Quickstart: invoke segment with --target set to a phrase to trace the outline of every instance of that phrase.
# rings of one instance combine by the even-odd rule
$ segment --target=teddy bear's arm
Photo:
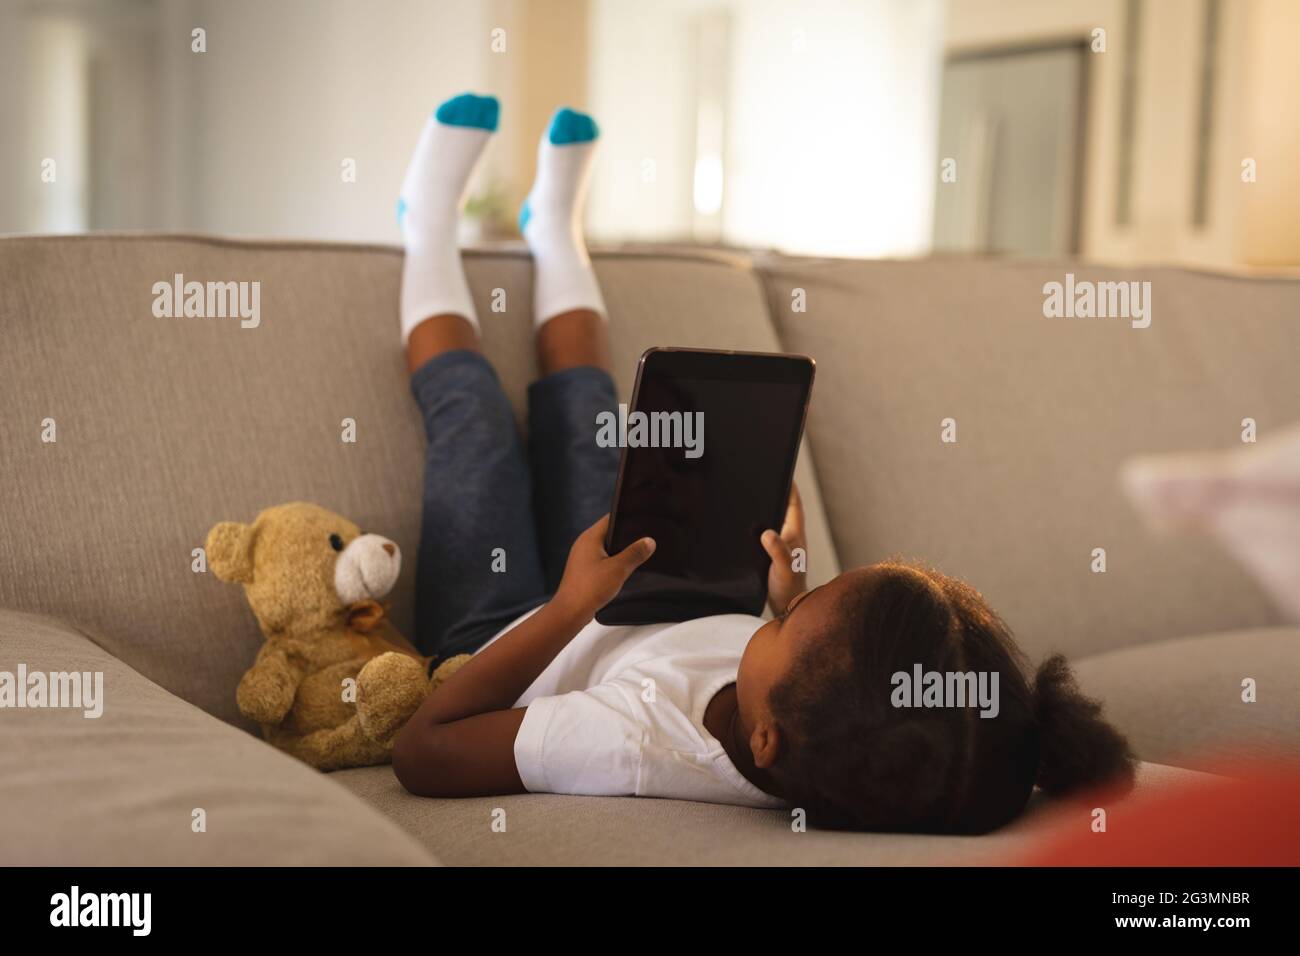
[[[237,704],[241,713],[249,719],[262,724],[279,724],[290,711],[303,676],[301,670],[294,666],[283,651],[268,644],[261,649],[253,666],[241,679],[237,691]]]

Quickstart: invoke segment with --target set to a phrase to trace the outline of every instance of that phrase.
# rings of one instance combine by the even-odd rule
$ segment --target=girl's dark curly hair
[[[772,690],[770,704],[786,743],[772,770],[792,806],[804,808],[812,825],[832,828],[981,834],[1011,821],[1022,811],[1036,782],[1050,795],[1065,795],[1104,783],[1131,789],[1134,759],[1126,740],[1102,718],[1100,705],[1080,694],[1064,656],[1050,656],[1038,669],[1031,685],[1019,650],[1005,625],[972,587],[924,567],[897,561],[874,566],[858,587],[841,599],[834,631],[803,653],[789,676]],[[918,662],[926,672],[998,672],[999,712],[985,719],[976,707],[898,708],[891,703],[892,674],[911,671]]]

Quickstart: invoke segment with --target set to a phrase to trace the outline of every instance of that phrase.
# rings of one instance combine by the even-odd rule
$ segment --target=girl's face
[[[780,752],[780,730],[771,712],[769,700],[772,689],[788,675],[804,652],[829,639],[838,623],[836,610],[841,596],[864,585],[873,571],[870,567],[846,572],[824,585],[797,595],[790,603],[783,614],[760,627],[750,639],[740,661],[737,678],[737,701],[742,729],[749,738],[756,766],[763,768],[773,765]]]

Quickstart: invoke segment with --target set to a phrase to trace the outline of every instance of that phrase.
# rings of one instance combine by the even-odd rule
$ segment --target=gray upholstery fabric
[[[1076,662],[1075,672],[1084,691],[1102,701],[1110,720],[1129,737],[1136,753],[1145,760],[1207,770],[1230,758],[1300,757],[1300,628],[1280,627],[1181,638],[1090,656]],[[1243,682],[1247,677],[1255,680],[1255,702],[1243,702]]]
[[[349,770],[329,775],[389,816],[423,844],[433,849],[445,865],[910,865],[989,864],[1014,862],[1041,838],[1064,827],[1087,826],[1090,807],[1061,805],[1039,798],[1016,823],[990,836],[964,837],[909,834],[847,833],[813,830],[795,833],[788,813],[674,800],[559,796],[545,794],[438,801],[411,796],[402,789],[388,767]],[[1172,781],[1197,778],[1194,772],[1144,763],[1131,799]],[[1108,808],[1113,825],[1122,820],[1124,801]],[[505,832],[492,825],[501,818],[504,811]]]
[[[852,567],[895,555],[924,560],[979,587],[1035,657],[1055,649],[1078,655],[1189,634],[1282,623],[1256,587],[1229,556],[1208,539],[1148,534],[1121,493],[1116,469],[1131,454],[1240,446],[1241,419],[1256,418],[1261,436],[1300,420],[1300,281],[1232,278],[1172,268],[1112,269],[1065,262],[1020,263],[993,260],[841,261],[773,257],[760,262],[772,314],[786,348],[818,357],[817,393],[809,436],[842,564]],[[1081,281],[1150,281],[1153,307],[1151,327],[1137,330],[1125,319],[1050,319],[1043,316],[1045,282],[1063,282],[1070,271]],[[940,422],[949,416],[957,422],[957,443],[941,443]],[[1091,572],[1094,548],[1106,549],[1107,572]],[[807,312],[791,311],[794,289],[803,289]]]
[[[101,635],[107,649],[171,691],[226,720],[239,723],[233,690],[260,645],[260,635],[240,589],[191,570],[191,554],[219,519],[249,520],[263,507],[291,500],[315,501],[397,541],[407,560],[392,599],[395,623],[409,632],[425,437],[407,386],[396,321],[402,252],[392,248],[180,238],[91,236],[0,239],[0,325],[8,336],[0,357],[0,443],[5,455],[0,501],[6,532],[0,536],[0,607],[54,614]],[[730,257],[611,253],[597,256],[597,269],[611,315],[615,376],[624,397],[629,396],[637,357],[651,344],[776,350],[757,278]],[[532,376],[531,261],[520,248],[466,254],[466,267],[485,331],[485,346],[518,410]],[[230,318],[154,318],[152,286],[179,273],[189,281],[261,281],[261,325],[247,330]],[[797,473],[809,514],[809,571],[815,583],[838,572],[808,454]],[[57,423],[57,443],[41,443],[41,422],[48,417]],[[356,444],[340,441],[343,418],[356,421]],[[492,313],[493,289],[504,289],[506,312]]]
[[[15,674],[21,662],[31,671],[103,672],[103,715],[92,719],[68,709],[0,709],[0,865],[429,865],[434,858],[362,801],[323,780],[315,771],[160,689],[74,629],[42,616],[0,611],[0,670]],[[206,811],[206,833],[191,830],[195,807]]]

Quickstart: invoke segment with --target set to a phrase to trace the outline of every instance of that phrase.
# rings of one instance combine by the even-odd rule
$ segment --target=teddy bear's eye
[[[329,539],[331,547],[336,551],[342,551],[344,546],[342,539],[336,532],[335,534],[331,534]]]

